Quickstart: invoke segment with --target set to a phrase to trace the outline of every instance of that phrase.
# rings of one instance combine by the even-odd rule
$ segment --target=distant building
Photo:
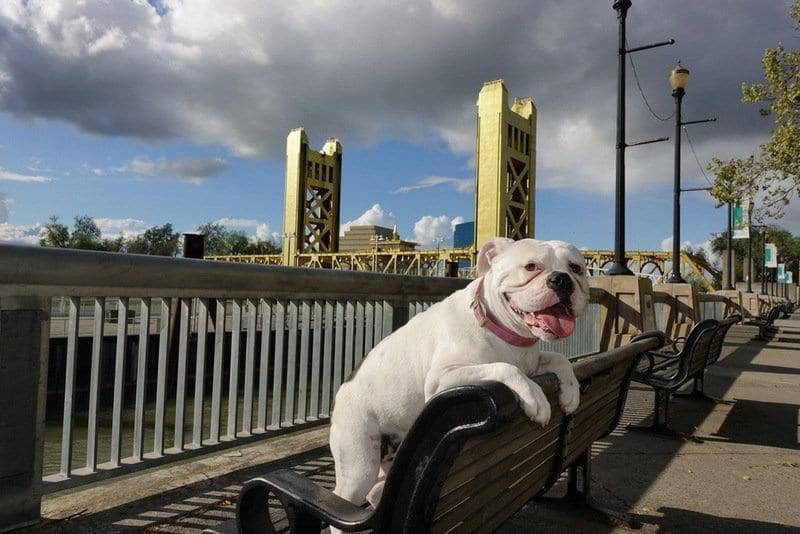
[[[453,244],[454,248],[464,248],[471,247],[474,242],[474,233],[475,225],[473,221],[458,224],[454,227]]]
[[[366,251],[371,251],[375,250],[375,237],[378,236],[378,250],[381,251],[393,250],[398,251],[406,251],[415,250],[417,245],[416,243],[400,239],[398,234],[396,228],[392,229],[375,225],[363,225],[359,226],[352,226],[339,238],[339,252]]]

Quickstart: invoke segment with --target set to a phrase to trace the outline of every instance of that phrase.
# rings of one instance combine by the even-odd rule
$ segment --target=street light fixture
[[[689,78],[689,71],[679,63],[669,76],[669,83],[673,90],[672,94],[675,100],[675,126],[674,149],[674,191],[673,214],[673,239],[672,262],[672,271],[666,281],[670,283],[685,283],[680,273],[680,204],[681,182],[680,170],[681,140],[681,104]]]
[[[752,214],[754,207],[754,203],[751,198],[748,205],[748,264],[747,287],[747,293],[752,293]]]
[[[689,80],[689,71],[678,62],[677,66],[672,70],[668,78],[672,91],[672,95],[675,101],[674,161],[673,216],[673,234],[672,271],[666,281],[670,283],[685,283],[680,270],[680,245],[681,241],[680,232],[680,201],[681,193],[686,190],[681,190],[681,128],[687,125],[709,122],[715,122],[716,118],[682,122],[682,100],[685,94],[685,88]],[[729,275],[727,285],[729,290],[731,285]],[[730,206],[729,208],[729,220],[730,218]]]
[[[374,235],[370,237],[370,241],[374,243],[374,249],[372,269],[373,272],[377,272],[377,259],[379,248],[379,242],[384,241],[384,236],[378,234],[374,234]]]
[[[629,275],[633,274],[627,266],[627,260],[625,256],[625,151],[627,147],[668,140],[664,138],[629,144],[625,140],[626,93],[626,58],[627,54],[674,44],[673,39],[657,43],[627,49],[626,28],[627,13],[632,4],[631,0],[614,0],[611,7],[617,12],[618,26],[617,122],[616,132],[615,214],[614,227],[615,231],[614,246],[614,259],[606,271],[607,275]]]

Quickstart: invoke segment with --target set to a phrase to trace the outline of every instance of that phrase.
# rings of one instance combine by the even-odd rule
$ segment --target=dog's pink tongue
[[[563,304],[557,304],[544,310],[535,313],[536,318],[542,323],[556,336],[560,338],[568,337],[575,330],[575,317],[571,314]]]

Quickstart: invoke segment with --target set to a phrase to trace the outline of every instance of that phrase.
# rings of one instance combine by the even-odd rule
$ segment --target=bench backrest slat
[[[715,332],[709,348],[708,355],[705,368],[719,360],[727,333],[733,325],[741,321],[741,315],[733,315],[719,322],[719,326]]]
[[[632,362],[622,362],[583,381],[581,405],[573,415],[566,417],[558,406],[557,392],[553,392],[547,397],[554,409],[550,422],[544,429],[530,421],[519,411],[509,424],[489,435],[470,438],[455,457],[449,470],[443,471],[438,482],[440,489],[438,495],[432,498],[429,506],[432,511],[431,532],[484,532],[498,525],[494,518],[505,518],[504,507],[514,507],[517,500],[522,499],[522,503],[545,490],[557,480],[559,474],[595,441],[611,432],[616,425],[627,388]]]

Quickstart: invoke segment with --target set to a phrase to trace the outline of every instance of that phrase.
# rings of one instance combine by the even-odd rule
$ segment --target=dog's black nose
[[[565,299],[570,297],[574,288],[573,281],[567,273],[563,272],[552,272],[547,278],[547,287],[553,290],[560,299]]]

